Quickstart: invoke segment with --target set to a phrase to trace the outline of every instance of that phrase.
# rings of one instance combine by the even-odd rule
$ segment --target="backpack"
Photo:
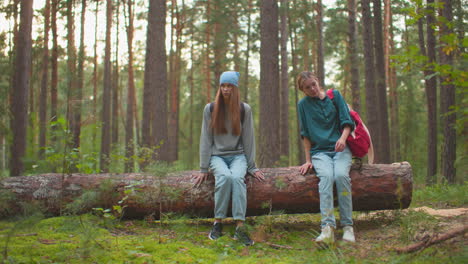
[[[369,164],[373,164],[373,147],[371,137],[369,131],[365,125],[357,112],[351,109],[348,104],[350,115],[355,124],[355,128],[353,132],[351,132],[346,141],[348,146],[351,151],[353,156],[361,158],[368,154],[368,160]],[[329,89],[326,93],[329,98],[330,98],[338,111],[336,104],[333,98],[334,98],[333,89]]]
[[[241,102],[240,105],[240,116],[241,124],[243,124],[245,113],[245,108],[244,103]],[[210,112],[212,113],[214,108],[214,104],[216,103],[212,102],[211,101],[209,108],[210,106]]]

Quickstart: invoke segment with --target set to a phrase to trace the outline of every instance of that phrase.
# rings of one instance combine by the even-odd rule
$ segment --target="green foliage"
[[[468,205],[468,196],[466,195],[468,186],[467,187],[468,182],[464,182],[463,184],[458,185],[438,184],[419,189],[416,189],[413,193],[413,200],[412,202],[413,206],[431,206],[438,207],[442,206],[459,207]]]
[[[14,209],[13,207],[16,196],[14,193],[9,190],[0,190],[0,218],[3,217],[8,216],[12,214]]]
[[[38,160],[34,157],[36,153],[33,153],[25,159],[26,175],[45,173],[53,171],[67,173],[75,171],[77,172],[90,174],[99,172],[96,170],[99,159],[98,152],[84,152],[79,148],[71,148],[71,132],[67,128],[67,121],[63,118],[58,118],[58,120],[51,123],[49,130],[50,130],[51,137],[55,139],[53,143],[45,147],[45,156],[44,160]]]

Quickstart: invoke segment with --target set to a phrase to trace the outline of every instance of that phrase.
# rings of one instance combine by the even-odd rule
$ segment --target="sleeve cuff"
[[[342,131],[345,127],[346,126],[350,126],[351,130],[351,132],[354,131],[355,127],[355,126],[354,122],[344,122],[341,126]]]
[[[203,173],[208,173],[208,171],[209,173],[208,168],[200,168],[200,172]]]

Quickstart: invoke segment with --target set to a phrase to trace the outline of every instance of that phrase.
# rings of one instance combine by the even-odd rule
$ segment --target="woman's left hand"
[[[341,136],[340,139],[336,142],[335,147],[335,151],[337,152],[341,152],[345,149],[346,145],[346,139],[343,139]]]
[[[260,181],[264,181],[265,179],[263,172],[260,170],[259,170],[252,174],[253,177]]]

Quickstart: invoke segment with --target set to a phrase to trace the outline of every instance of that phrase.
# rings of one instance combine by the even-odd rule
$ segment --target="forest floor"
[[[468,220],[468,205],[466,201],[466,184],[454,191],[444,192],[443,188],[423,194],[416,193],[412,208],[401,210],[362,212],[354,212],[356,243],[346,243],[341,240],[342,231],[339,227],[335,232],[336,243],[327,247],[320,246],[312,240],[319,234],[320,214],[274,214],[252,217],[248,217],[247,222],[252,238],[257,242],[252,247],[244,247],[231,238],[235,228],[232,220],[226,222],[224,228],[225,235],[216,241],[209,240],[207,236],[213,219],[189,219],[168,214],[163,221],[145,220],[112,220],[90,214],[45,218],[39,214],[0,221],[0,263],[210,263],[462,263],[468,263],[467,232],[447,240],[412,253],[397,253],[396,249],[429,239],[459,227],[466,227]],[[450,197],[459,196],[454,200]]]

